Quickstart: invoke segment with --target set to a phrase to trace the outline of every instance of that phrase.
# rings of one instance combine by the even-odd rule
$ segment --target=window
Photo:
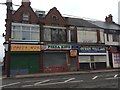
[[[77,41],[76,38],[76,31],[74,30],[69,30],[69,42],[76,42]]]
[[[48,41],[59,42],[65,42],[66,40],[66,34],[65,29],[53,28],[45,28],[44,31],[44,41]]]
[[[109,34],[106,34],[107,40],[108,42],[109,40]]]
[[[114,34],[112,35],[113,37],[113,42],[119,42],[119,35]]]
[[[23,15],[23,20],[25,21],[29,21],[29,13],[28,12],[24,12]]]
[[[15,40],[19,40],[32,41],[39,41],[40,39],[40,32],[39,25],[23,24],[20,24],[16,23],[18,24],[12,23],[12,39]]]
[[[51,29],[47,28],[45,28],[44,31],[44,41],[51,41]]]
[[[78,42],[87,43],[96,43],[97,41],[97,32],[95,31],[90,31],[82,30],[78,30],[77,33],[77,38]]]
[[[54,22],[54,24],[57,20],[57,16],[52,16],[52,22]]]

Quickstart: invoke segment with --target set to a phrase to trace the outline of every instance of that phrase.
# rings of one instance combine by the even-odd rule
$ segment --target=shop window
[[[112,35],[113,37],[113,42],[119,42],[119,35],[114,34]]]

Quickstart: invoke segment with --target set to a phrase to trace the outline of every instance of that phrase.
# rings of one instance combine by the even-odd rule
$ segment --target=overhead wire
[[[92,20],[96,21],[98,19],[89,18],[77,16],[72,15],[68,14],[61,14],[64,16],[68,17],[81,18],[88,20]],[[39,9],[33,8],[34,11],[43,11],[45,10],[41,10]],[[22,6],[17,4],[16,4],[12,3],[13,6]],[[6,5],[6,3],[0,3],[2,5]],[[49,12],[50,11],[45,11],[45,13]]]

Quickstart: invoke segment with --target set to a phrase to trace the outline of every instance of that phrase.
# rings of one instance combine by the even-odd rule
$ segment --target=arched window
[[[52,22],[55,23],[57,22],[57,16],[52,16]]]

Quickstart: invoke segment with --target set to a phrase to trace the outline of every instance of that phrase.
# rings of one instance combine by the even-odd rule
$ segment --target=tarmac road
[[[1,85],[0,88],[120,88],[119,85],[120,87],[120,73],[117,72],[119,71],[111,71],[109,72],[101,72],[87,73],[73,74],[54,76],[50,75],[52,76],[33,77],[21,78],[9,78],[3,79],[2,83],[2,87]]]

